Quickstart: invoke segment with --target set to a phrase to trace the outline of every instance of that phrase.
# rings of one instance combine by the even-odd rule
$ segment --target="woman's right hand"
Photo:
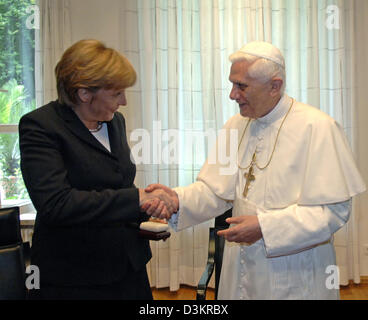
[[[139,200],[141,209],[149,215],[160,218],[169,219],[173,213],[177,212],[178,209],[176,200],[172,196],[172,195],[162,189],[157,189],[147,193],[144,189],[139,189]]]

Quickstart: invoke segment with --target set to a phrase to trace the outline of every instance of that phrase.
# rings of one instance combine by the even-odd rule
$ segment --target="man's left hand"
[[[262,233],[258,219],[257,215],[243,215],[241,216],[233,217],[226,219],[226,222],[235,225],[225,230],[222,230],[217,233],[220,236],[224,236],[227,241],[235,242],[240,243],[244,242],[250,244],[255,242],[262,238]]]

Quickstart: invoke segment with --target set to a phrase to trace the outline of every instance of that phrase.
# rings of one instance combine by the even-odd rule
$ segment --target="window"
[[[26,191],[20,170],[18,132],[18,123],[21,116],[26,113],[36,108],[35,97],[35,28],[36,30],[34,13],[37,8],[36,4],[36,0],[0,0],[0,112],[0,181],[1,195],[2,199],[29,199],[28,195]]]

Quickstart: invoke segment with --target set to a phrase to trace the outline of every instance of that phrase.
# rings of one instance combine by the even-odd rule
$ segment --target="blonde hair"
[[[121,54],[112,48],[108,48],[101,42],[97,40],[82,40],[77,42],[65,51],[61,59],[58,63],[55,69],[55,73],[57,84],[58,99],[60,103],[64,103],[68,105],[78,105],[80,101],[78,94],[78,89],[87,89],[94,92],[100,89],[123,89],[134,85],[136,78],[136,73],[130,62]]]

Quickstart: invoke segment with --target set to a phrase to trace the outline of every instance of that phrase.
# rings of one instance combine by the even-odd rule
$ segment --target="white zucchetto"
[[[271,44],[267,42],[259,41],[255,41],[245,44],[241,49],[229,56],[230,62],[240,58],[246,54],[269,60],[274,62],[284,68],[285,68],[285,63],[284,58],[280,50]]]

